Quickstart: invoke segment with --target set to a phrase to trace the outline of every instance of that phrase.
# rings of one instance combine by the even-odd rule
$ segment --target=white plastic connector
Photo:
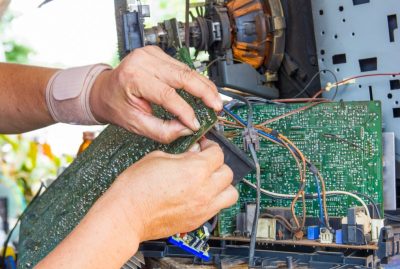
[[[320,243],[326,244],[330,244],[333,243],[333,234],[328,230],[330,229],[324,228],[320,228]]]
[[[379,239],[381,229],[384,227],[384,219],[372,219],[371,223],[371,227],[372,231],[371,234],[372,240],[373,242],[377,242]]]
[[[258,222],[257,233],[257,237],[260,238],[270,240],[276,240],[276,219],[265,218],[261,218]]]

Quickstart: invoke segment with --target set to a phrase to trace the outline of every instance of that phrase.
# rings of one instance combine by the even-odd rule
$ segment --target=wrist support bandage
[[[90,94],[93,84],[100,73],[106,70],[112,69],[109,65],[101,64],[97,64],[95,65],[77,67],[59,71],[49,80],[46,90],[46,98],[47,106],[52,117],[57,122],[67,123],[72,124],[91,125],[102,124],[96,120],[90,108]]]

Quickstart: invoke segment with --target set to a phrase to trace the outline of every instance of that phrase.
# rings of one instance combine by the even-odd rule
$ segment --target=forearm
[[[119,269],[132,256],[136,253],[139,243],[138,231],[129,219],[136,214],[129,203],[130,199],[121,197],[122,189],[121,184],[117,183],[98,200],[82,221],[64,241],[58,246],[43,260],[34,268],[41,269],[56,268],[60,269],[81,268],[91,269],[102,268]]]
[[[0,63],[0,133],[20,133],[44,127],[54,123],[54,121],[48,111],[46,103],[45,94],[47,84],[51,77],[57,70],[48,68],[28,66],[14,64]]]

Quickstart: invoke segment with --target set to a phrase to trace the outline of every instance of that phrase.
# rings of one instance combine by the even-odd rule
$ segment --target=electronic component
[[[341,229],[337,230],[335,232],[335,243],[338,244],[343,244],[342,231]]]
[[[235,185],[241,181],[247,174],[255,169],[254,162],[242,151],[238,147],[234,145],[227,139],[222,135],[217,132],[217,131],[212,129],[205,135],[207,139],[211,140],[218,143],[223,151],[224,155],[224,163],[232,169],[234,177],[232,184]]]
[[[381,230],[385,225],[384,224],[385,220],[383,219],[372,219],[371,222],[371,239],[373,242],[377,242],[379,238]]]
[[[256,204],[252,203],[254,202],[250,202],[245,205],[246,218],[246,230],[245,235],[246,233],[249,237],[252,232],[253,224],[254,220],[254,216],[256,212]]]
[[[320,228],[320,243],[327,244],[331,244],[333,241],[333,235],[329,229],[325,228]]]
[[[257,238],[260,238],[270,240],[276,240],[276,219],[264,218],[260,218],[258,222],[257,231]]]
[[[315,240],[319,239],[320,235],[320,227],[318,226],[308,226],[307,229],[307,239],[311,240]]]
[[[261,216],[273,218],[277,218],[276,226],[277,234],[277,239],[280,240],[288,240],[292,239],[292,235],[290,230],[287,224],[291,218],[291,212],[290,208],[286,207],[269,207],[262,211],[263,212]]]
[[[263,1],[259,0],[243,1],[230,1],[226,3],[216,0],[207,0],[204,5],[205,11],[200,11],[200,6],[197,6],[197,17],[191,13],[192,21],[187,28],[185,23],[179,22],[174,18],[160,23],[157,26],[145,29],[142,34],[145,44],[158,45],[166,51],[183,45],[195,48],[197,54],[202,51],[207,51],[210,56],[209,76],[219,87],[230,87],[268,98],[278,98],[278,90],[270,83],[278,80],[277,74],[283,60],[285,45],[285,21],[282,7],[280,1],[274,0]],[[130,36],[121,43],[126,44],[132,43]]]
[[[168,239],[169,242],[198,257],[206,261],[210,261],[210,256],[208,252],[209,246],[207,242],[210,236],[209,225],[204,225],[204,226],[191,233],[179,234]]]
[[[366,244],[370,241],[371,237],[370,233],[371,231],[371,220],[365,213],[364,209],[356,207],[357,208],[348,208],[348,215],[342,219],[342,236],[344,244],[357,245],[361,245]]]

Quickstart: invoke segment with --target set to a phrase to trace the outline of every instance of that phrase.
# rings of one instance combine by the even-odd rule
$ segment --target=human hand
[[[97,120],[118,125],[128,130],[163,143],[169,143],[181,136],[191,135],[201,127],[192,108],[177,94],[175,89],[182,89],[203,100],[205,104],[216,111],[222,110],[222,103],[216,87],[212,82],[189,67],[164,53],[158,46],[147,46],[135,50],[124,59],[116,69],[103,72],[97,79],[93,87],[90,99],[91,108]],[[156,104],[161,106],[176,116],[177,120],[165,121],[153,116],[150,103]]]
[[[140,241],[163,238],[178,233],[189,232],[196,229],[218,213],[221,209],[229,207],[238,200],[238,192],[231,184],[233,176],[231,169],[224,164],[224,158],[221,148],[214,142],[207,140],[202,140],[197,150],[177,155],[173,155],[157,151],[148,155],[121,174],[113,185],[110,191],[119,192],[127,203],[120,203],[124,208],[125,213],[132,228],[136,233]]]

